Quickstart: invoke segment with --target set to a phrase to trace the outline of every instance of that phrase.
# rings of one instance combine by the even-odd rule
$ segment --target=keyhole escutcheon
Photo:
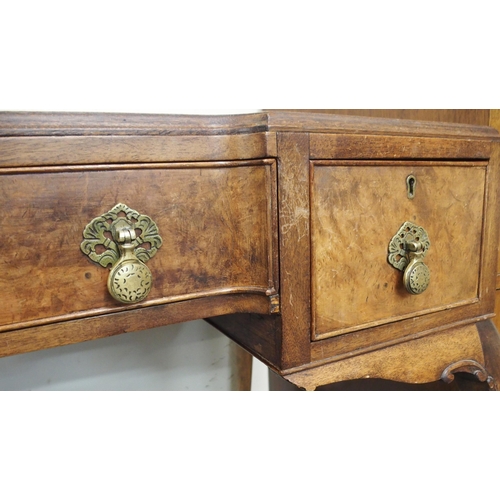
[[[415,197],[416,187],[417,181],[415,176],[413,175],[409,175],[406,180],[407,186],[407,195],[409,199],[413,199]]]

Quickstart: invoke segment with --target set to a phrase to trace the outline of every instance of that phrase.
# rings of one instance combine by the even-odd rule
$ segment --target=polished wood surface
[[[306,131],[312,133],[345,134],[362,135],[381,134],[389,137],[393,136],[426,137],[437,139],[456,138],[484,139],[497,137],[497,132],[488,126],[488,121],[478,124],[471,125],[458,123],[445,123],[433,121],[421,121],[394,119],[393,117],[382,119],[367,119],[361,116],[355,116],[352,112],[349,117],[328,113],[308,113],[288,111],[269,112],[269,129],[274,131]]]
[[[218,161],[239,159],[242,151],[247,151],[246,158],[262,158],[267,156],[265,134],[218,136],[130,136],[93,136],[77,137],[71,136],[43,138],[38,136],[30,137],[0,137],[0,149],[2,153],[0,160],[0,167],[8,167],[68,165],[151,162]]]
[[[138,307],[234,293],[273,295],[277,269],[273,269],[273,223],[270,203],[275,177],[274,161],[257,161],[252,164],[232,162],[214,165],[165,165],[152,168],[145,163],[129,170],[125,164],[118,170],[83,171],[1,176],[0,207],[14,221],[3,243],[1,257],[4,270],[0,277],[0,287],[11,292],[3,298],[4,306],[0,312],[0,329],[8,330],[119,311],[131,306],[117,305],[108,292],[106,285],[109,272],[83,255],[80,249],[83,230],[88,223],[120,202],[152,218],[158,226],[164,244],[147,264],[153,275],[153,288],[147,299]]]
[[[498,242],[499,134],[494,129],[469,123],[459,124],[280,111],[235,117],[203,117],[0,113],[0,185],[3,208],[12,224],[4,241],[2,295],[4,305],[0,355],[8,355],[199,318],[207,320],[286,379],[306,389],[362,377],[376,377],[422,385],[464,371],[488,378],[488,384],[500,376],[497,365],[498,335],[489,322],[494,313]],[[119,201],[155,219],[165,244],[148,264],[156,280],[154,289],[143,303],[128,305],[116,303],[108,296],[105,284],[108,271],[89,261],[79,250],[82,230],[91,219],[112,208]],[[386,264],[389,240],[407,218],[421,224],[431,237],[431,250],[426,259],[432,273],[431,287],[422,296],[408,297],[401,288],[400,273]],[[409,172],[417,176],[417,198],[410,203],[406,196],[405,179]],[[464,242],[456,237],[460,229],[468,235]],[[370,232],[376,224],[379,237]],[[479,112],[474,119],[485,121]]]
[[[296,111],[315,113],[351,116],[359,116],[381,118],[426,121],[446,122],[488,126],[489,120],[490,110],[486,109],[456,109],[454,110],[444,109],[348,109],[305,109]]]
[[[261,296],[252,297],[247,294],[236,294],[234,295],[221,295],[170,303],[161,305],[136,308],[130,307],[126,310],[122,310],[111,313],[78,319],[65,319],[43,325],[11,330],[0,333],[0,357],[12,355],[108,337],[124,333],[140,331],[172,324],[191,321],[206,317],[226,315],[256,311],[266,315],[269,311],[269,301],[267,297]]]
[[[471,142],[467,139],[456,139],[424,137],[379,136],[375,135],[351,136],[344,134],[325,134],[320,133],[311,135],[311,158],[316,159],[330,158],[335,159],[422,159],[433,159],[443,157],[461,159],[465,158],[478,159],[488,159],[490,155],[490,142],[486,141]]]
[[[309,213],[310,205],[308,183],[309,185],[309,138],[307,134],[282,133],[278,135],[278,154],[280,158],[278,182],[280,191],[279,198],[280,282],[280,307],[282,319],[281,341],[282,355],[280,366],[287,367],[308,362],[310,357],[308,348],[311,316],[309,295],[310,291],[310,217]]]
[[[486,170],[486,166],[476,163],[449,164],[414,162],[409,165],[386,162],[367,165],[363,163],[346,165],[342,163],[314,162],[312,172],[312,230],[314,329],[312,338],[319,339],[389,322],[399,321],[409,316],[413,317],[477,302],[481,260],[481,248]],[[431,284],[425,292],[419,295],[410,295],[404,287],[401,271],[394,269],[387,261],[389,242],[406,220],[426,229],[431,244],[425,261],[431,272]],[[408,199],[406,179],[411,174],[417,178],[415,198]]]

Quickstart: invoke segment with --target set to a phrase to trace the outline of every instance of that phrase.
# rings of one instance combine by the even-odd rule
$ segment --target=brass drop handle
[[[107,287],[110,294],[117,301],[128,304],[133,304],[144,300],[152,289],[153,279],[150,269],[144,263],[154,256],[163,243],[156,224],[148,215],[142,215],[120,202],[108,212],[92,220],[86,227],[83,233],[84,239],[81,245],[81,249],[90,259],[104,267],[111,267],[107,282]]]
[[[113,298],[123,303],[134,303],[139,302],[145,299],[151,290],[153,278],[151,272],[148,267],[137,258],[134,252],[136,236],[135,230],[129,226],[124,226],[114,231],[114,238],[118,245],[120,253],[120,258],[111,269],[107,283],[108,290]]]
[[[417,295],[423,293],[428,287],[430,283],[430,271],[427,265],[425,264],[424,259],[430,247],[430,242],[426,230],[410,222],[405,222],[390,242],[388,260],[391,265],[400,271],[404,271],[403,278],[403,282],[406,289],[410,294]]]
[[[406,290],[410,293],[415,295],[423,293],[429,285],[430,281],[430,270],[424,262],[423,246],[421,242],[411,242],[406,244],[406,248],[408,253],[409,263],[404,271],[403,280]]]

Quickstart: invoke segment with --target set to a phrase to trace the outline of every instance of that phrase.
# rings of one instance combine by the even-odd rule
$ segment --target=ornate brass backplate
[[[419,294],[425,291],[429,285],[430,281],[430,270],[423,261],[430,247],[430,241],[425,229],[413,223],[407,221],[401,226],[399,230],[390,242],[388,260],[391,265],[397,269],[404,272],[403,280],[406,290],[412,294]]]
[[[157,225],[149,216],[143,215],[124,204],[119,203],[109,211],[91,221],[86,227],[83,232],[84,239],[80,247],[84,254],[103,267],[111,267],[108,282],[108,289],[111,295],[117,300],[124,303],[135,303],[145,299],[152,287],[152,276],[150,270],[144,263],[153,257],[162,244]]]

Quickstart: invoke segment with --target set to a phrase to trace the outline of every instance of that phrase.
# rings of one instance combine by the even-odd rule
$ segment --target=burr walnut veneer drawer
[[[12,173],[0,176],[0,202],[4,213],[9,212],[9,227],[5,229],[0,257],[2,261],[1,286],[9,294],[2,294],[2,307],[0,311],[0,329],[19,328],[99,315],[126,309],[234,294],[255,297],[273,295],[276,269],[272,259],[273,240],[274,160],[256,160],[248,162],[223,162],[216,164],[150,164],[83,166],[73,170],[62,167],[51,171]],[[119,202],[142,214],[146,214],[156,223],[162,242],[155,255],[147,263],[153,278],[152,290],[144,301],[136,305],[125,305],[113,299],[106,288],[109,271],[88,258],[81,250],[84,229],[90,221],[113,208]],[[96,253],[106,251],[105,245],[96,245]],[[147,240],[142,247],[148,248]]]
[[[459,307],[479,302],[479,285],[482,255],[483,215],[485,206],[486,174],[486,163],[474,162],[441,163],[420,161],[406,162],[311,162],[311,232],[313,311],[313,339],[325,338],[425,314]],[[400,271],[388,262],[388,249],[390,241],[406,221],[425,228],[430,244],[425,260],[430,273],[430,283],[424,293],[412,294],[405,289]],[[407,181],[410,177],[413,183],[411,196]]]

